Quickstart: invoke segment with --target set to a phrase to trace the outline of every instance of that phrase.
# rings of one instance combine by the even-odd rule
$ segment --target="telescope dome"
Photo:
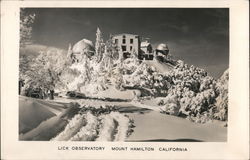
[[[164,44],[162,43],[158,45],[156,49],[159,50],[164,51],[169,50],[167,44]]]
[[[94,53],[94,46],[92,42],[92,41],[85,39],[83,39],[79,41],[73,46],[72,50],[74,54],[87,53]]]

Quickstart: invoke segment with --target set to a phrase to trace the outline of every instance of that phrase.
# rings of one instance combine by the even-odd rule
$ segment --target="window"
[[[132,46],[130,46],[130,51],[132,51]]]
[[[115,43],[118,44],[118,39],[115,39]]]
[[[122,51],[126,51],[126,46],[122,46]]]
[[[126,44],[126,36],[124,35],[121,37],[123,38],[122,41],[123,44]]]
[[[133,39],[130,39],[130,44],[133,44]]]

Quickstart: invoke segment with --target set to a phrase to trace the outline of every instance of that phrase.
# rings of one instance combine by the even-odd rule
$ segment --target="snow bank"
[[[70,140],[72,136],[73,136],[79,131],[82,126],[86,125],[86,121],[83,115],[78,114],[74,116],[69,122],[65,128],[64,131],[59,134],[54,138],[51,140],[60,141],[65,141]]]
[[[48,106],[45,106],[46,104],[42,104],[37,101],[36,99],[19,96],[19,134],[21,133],[25,133],[29,131],[38,126],[41,122],[54,116],[56,116],[56,114],[52,112],[53,111],[48,108],[49,105],[49,103],[47,103]]]
[[[102,122],[102,126],[101,128],[99,138],[98,136],[97,141],[126,141],[124,140],[128,137],[128,133],[130,129],[130,119],[122,114],[121,114],[118,112],[112,112],[109,114],[104,116]]]
[[[51,139],[60,133],[65,127],[68,123],[68,120],[73,118],[74,116],[79,110],[78,106],[74,104],[70,104],[69,106],[67,103],[67,109],[65,109],[59,114],[41,122],[38,126],[27,132],[23,134],[19,134],[19,139],[22,140],[46,140],[46,141]],[[48,106],[54,106],[58,105],[57,102],[50,101],[38,100],[39,101],[43,101],[45,104],[47,101]],[[28,119],[31,121],[33,121],[33,119]],[[36,114],[40,114],[39,112]]]
[[[70,138],[70,141],[92,141],[96,139],[98,132],[97,134],[98,128],[97,129],[98,125],[98,122],[99,124],[97,117],[92,114],[89,112],[88,111],[86,115],[87,125],[83,126],[82,127],[75,135]]]
[[[101,122],[100,133],[97,139],[95,140],[98,141],[113,141],[114,139],[115,131],[117,127],[117,121],[116,124],[114,120],[111,115],[112,114],[107,114],[109,115],[102,115],[104,116],[100,118],[102,119]]]
[[[118,112],[114,111],[115,107],[110,106],[97,107],[87,106],[83,106],[79,112],[72,118],[66,126],[63,131],[50,140],[59,141],[124,141],[126,138],[130,129],[130,122],[129,118]]]
[[[127,133],[129,129],[129,118],[128,118],[121,114],[117,112],[112,112],[111,115],[114,119],[118,122],[117,133],[115,136],[114,142],[115,141],[124,141],[127,137]]]

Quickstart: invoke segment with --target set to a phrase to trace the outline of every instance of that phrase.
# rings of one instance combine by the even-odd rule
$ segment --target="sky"
[[[167,43],[170,49],[170,53],[174,58],[183,60],[187,63],[204,69],[213,77],[217,78],[229,67],[229,9],[223,8],[138,8],[64,8],[29,8],[25,10],[29,13],[36,13],[36,18],[33,27],[32,41],[37,45],[50,46],[63,49],[68,49],[69,42],[73,44],[84,38],[95,42],[95,36],[97,27],[99,27],[106,41],[110,34],[129,33],[139,35],[144,38],[150,38],[151,44],[155,47],[161,43]]]

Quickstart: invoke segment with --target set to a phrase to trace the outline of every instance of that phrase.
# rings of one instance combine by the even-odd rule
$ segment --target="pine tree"
[[[97,28],[96,35],[95,50],[98,63],[102,58],[102,54],[104,49],[103,40],[102,33],[99,28]]]
[[[70,42],[68,49],[67,56],[67,58],[71,58],[72,54],[72,47]]]

